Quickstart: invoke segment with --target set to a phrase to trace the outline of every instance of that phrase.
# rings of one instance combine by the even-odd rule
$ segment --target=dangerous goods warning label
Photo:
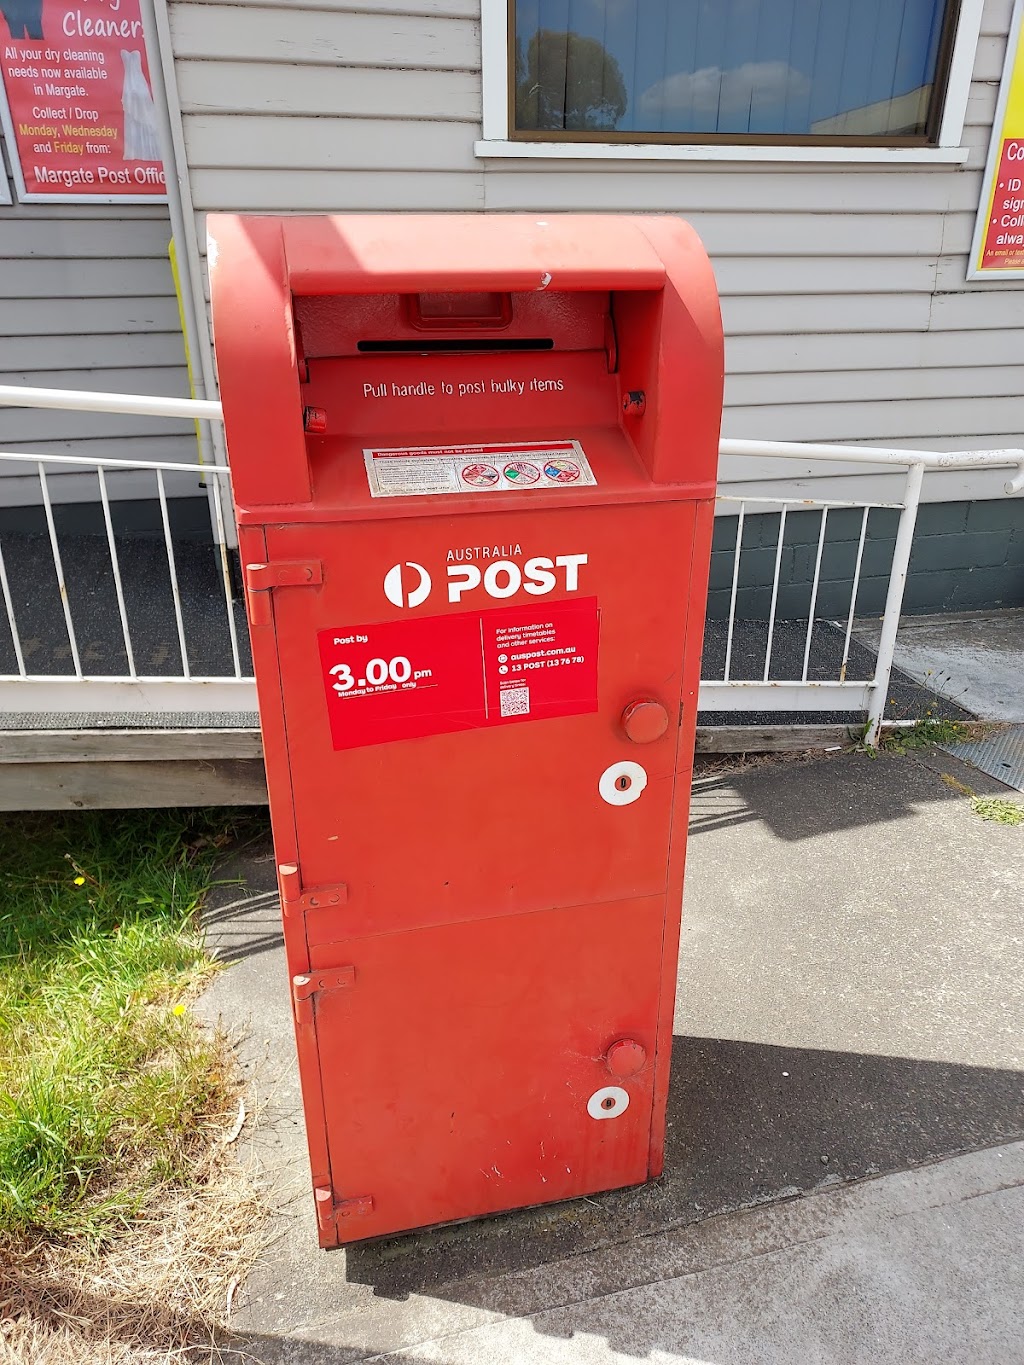
[[[547,490],[596,485],[596,479],[578,440],[377,449],[364,449],[364,459],[371,496],[381,497]]]
[[[510,723],[589,713],[597,711],[598,599],[589,598],[329,629],[319,632],[318,640],[333,746],[337,750]]]

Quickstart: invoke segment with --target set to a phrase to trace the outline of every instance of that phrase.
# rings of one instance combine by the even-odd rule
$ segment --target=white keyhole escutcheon
[[[629,1093],[623,1088],[619,1086],[607,1086],[599,1089],[592,1094],[587,1103],[588,1114],[594,1119],[602,1120],[616,1117],[624,1113],[628,1107],[630,1100]]]
[[[648,782],[648,774],[640,764],[634,761],[621,761],[610,766],[603,772],[599,781],[599,793],[604,801],[614,806],[625,806],[633,803],[640,798]]]

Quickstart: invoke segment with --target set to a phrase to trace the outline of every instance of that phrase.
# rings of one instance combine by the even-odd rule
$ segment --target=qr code
[[[525,715],[529,714],[530,708],[530,690],[528,686],[505,689],[500,693],[500,713],[502,717]]]

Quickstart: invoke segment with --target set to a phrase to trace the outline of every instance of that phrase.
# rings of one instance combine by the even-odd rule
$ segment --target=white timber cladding
[[[681,213],[696,227],[711,255],[721,290],[727,340],[726,436],[863,443],[942,450],[1024,444],[1024,285],[1007,282],[967,283],[967,263],[1013,0],[983,0],[978,39],[957,53],[954,101],[942,135],[963,116],[963,163],[921,160],[896,167],[882,163],[597,160],[573,157],[489,157],[481,153],[483,91],[479,0],[279,0],[277,4],[168,0],[192,191],[202,236],[205,211],[291,212],[398,211],[613,211]],[[795,477],[792,463],[724,461],[723,481],[752,494],[779,479],[794,493],[813,480],[818,496],[861,497],[866,482],[847,466],[809,466]],[[961,472],[929,475],[927,499],[997,496],[1003,483],[999,473]],[[979,26],[978,0],[963,0],[975,29]]]
[[[190,396],[175,290],[168,258],[169,222],[165,205],[15,205],[0,207],[0,384]],[[0,410],[0,449],[103,457],[195,461],[196,443],[193,424],[151,418],[7,408]],[[39,503],[39,482],[34,470],[5,463],[0,468],[4,506]],[[53,470],[49,473],[55,501],[96,500],[96,476]],[[113,496],[143,494],[153,480],[141,475],[134,485],[118,484]]]
[[[371,210],[492,210],[496,212],[651,212],[684,214],[704,239],[720,283],[726,331],[726,435],[774,440],[841,441],[941,449],[1024,444],[1024,290],[1018,284],[967,284],[967,261],[1013,0],[983,0],[978,41],[959,53],[955,121],[963,114],[963,163],[924,160],[902,165],[782,161],[654,161],[482,156],[482,66],[479,0],[326,0],[265,4],[170,0],[171,32],[196,209],[263,213]],[[780,478],[790,491],[827,482],[839,498],[863,493],[863,478],[838,464],[832,475],[810,467],[725,460],[723,480],[751,493]],[[1002,475],[960,471],[929,476],[927,499],[997,496]],[[979,4],[964,0],[977,28]]]

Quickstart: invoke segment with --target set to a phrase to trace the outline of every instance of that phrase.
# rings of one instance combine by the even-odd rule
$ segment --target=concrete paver
[[[243,857],[246,889],[224,891],[210,933],[236,965],[215,983],[205,1008],[246,1033],[241,1049],[261,1114],[249,1139],[272,1187],[280,1235],[236,1301],[239,1340],[266,1362],[348,1362],[400,1351],[406,1361],[609,1362],[630,1359],[715,1362],[918,1361],[1024,1362],[1023,1221],[1024,1135],[1024,936],[1020,830],[983,823],[940,775],[966,771],[945,754],[872,760],[856,754],[705,775],[696,782],[681,956],[666,1176],[653,1185],[323,1254],[316,1247],[270,849]]]
[[[246,1345],[260,1358],[302,1365],[383,1359],[437,1365],[622,1365],[638,1359],[684,1365],[787,1365],[963,1362],[975,1365],[1014,1365],[1024,1359],[1021,1331],[1024,1267],[1020,1254],[1024,1201],[1024,1144],[1013,1144],[923,1168],[719,1218],[483,1284],[472,1301],[420,1295],[398,1302],[378,1298],[315,1325],[299,1325],[286,1337],[252,1335]]]
[[[982,719],[1018,722],[1024,721],[1024,688],[1020,685],[1024,670],[1024,610],[1009,609],[991,613],[975,612],[902,617],[894,657],[895,666],[940,696],[953,701]],[[863,643],[876,650],[881,628],[881,622],[857,621],[854,634]]]

